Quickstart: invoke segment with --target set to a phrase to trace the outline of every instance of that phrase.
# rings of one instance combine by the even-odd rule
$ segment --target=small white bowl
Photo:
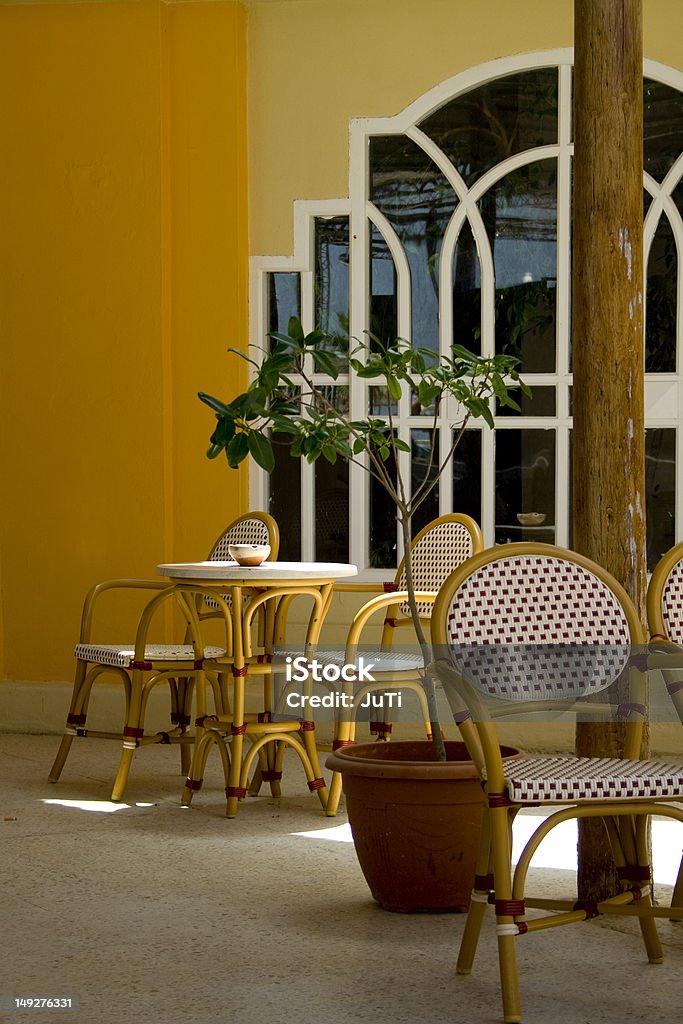
[[[546,514],[537,512],[529,512],[527,513],[518,513],[516,517],[519,523],[524,526],[539,526],[546,520]]]
[[[271,550],[269,545],[245,544],[229,544],[228,549],[231,558],[242,566],[258,566],[267,558]]]

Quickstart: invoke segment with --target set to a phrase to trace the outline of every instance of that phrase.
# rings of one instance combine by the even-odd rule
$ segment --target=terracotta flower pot
[[[463,743],[446,742],[447,762],[434,762],[431,744],[425,741],[359,744],[342,748],[327,758],[327,767],[342,773],[347,809],[358,859],[374,899],[386,910],[398,912],[436,912],[465,911],[469,905],[484,806],[483,792],[478,775]]]

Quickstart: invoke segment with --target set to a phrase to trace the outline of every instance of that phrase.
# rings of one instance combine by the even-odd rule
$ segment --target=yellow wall
[[[573,46],[573,0],[485,0],[479,3],[462,0],[252,0],[250,7],[249,54],[250,251],[256,255],[287,255],[292,253],[292,202],[296,199],[336,198],[348,195],[348,127],[351,117],[392,116],[437,84],[478,63],[518,53]],[[677,67],[683,66],[683,4],[678,0],[644,0],[644,56]]]
[[[516,52],[568,46],[572,41],[572,0],[488,0],[481,4],[444,0],[198,0],[174,3],[151,0],[29,4],[0,1],[0,346],[1,487],[0,544],[0,627],[4,641],[0,674],[10,679],[69,679],[82,595],[94,580],[121,575],[150,575],[159,560],[200,557],[229,518],[247,507],[246,476],[203,458],[211,415],[194,397],[199,388],[229,394],[241,385],[226,347],[246,340],[247,296],[247,134],[249,142],[249,251],[256,256],[292,251],[292,200],[337,197],[348,193],[348,127],[351,117],[393,115],[433,86],[472,65]],[[646,56],[680,68],[683,8],[679,0],[644,0]],[[113,616],[107,632],[115,638],[119,620]]]
[[[245,478],[203,458],[212,415],[195,399],[197,389],[232,388],[225,349],[246,336],[246,279],[245,14],[239,2],[173,4],[138,2],[0,5],[0,224],[0,414],[2,418],[0,552],[4,654],[1,674],[10,679],[69,679],[83,593],[94,581],[112,576],[153,575],[157,561],[202,557],[224,525],[246,505]],[[108,627],[113,640],[119,622],[114,616]]]

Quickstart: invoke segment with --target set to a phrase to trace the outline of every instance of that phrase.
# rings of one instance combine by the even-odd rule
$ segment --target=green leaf
[[[223,451],[224,445],[210,444],[207,450],[207,457],[210,459],[214,459]]]
[[[323,351],[314,351],[314,361],[316,369],[326,374],[336,380],[340,372],[340,361],[339,357],[331,353]]]
[[[235,432],[235,427],[234,420],[226,415],[218,418],[218,421],[210,440],[212,444],[218,446],[222,449],[231,439]]]
[[[243,432],[238,432],[225,447],[226,457],[231,468],[237,468],[240,463],[247,457],[249,450],[249,446],[247,434]]]
[[[264,434],[257,431],[251,431],[248,436],[248,447],[251,455],[259,466],[267,472],[272,472],[275,465],[275,459],[272,445],[268,437]]]
[[[399,438],[395,437],[392,442],[395,449],[406,452],[410,452],[411,449],[408,443]]]
[[[212,409],[217,413],[222,414],[231,414],[231,408],[220,400],[203,392],[199,392],[198,396],[201,401]]]
[[[387,376],[386,378],[388,391],[391,397],[396,400],[400,400],[402,393],[401,386],[398,380],[392,376]]]
[[[304,338],[304,333],[301,321],[296,317],[294,316],[289,319],[288,326],[288,330],[290,339],[303,344]]]
[[[239,349],[232,347],[230,347],[226,350],[230,353],[238,355],[241,358],[258,368],[260,364]]]

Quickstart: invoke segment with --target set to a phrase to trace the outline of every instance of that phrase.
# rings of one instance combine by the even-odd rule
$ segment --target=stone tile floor
[[[225,819],[222,780],[213,773],[189,810],[179,808],[178,749],[147,747],[136,758],[125,805],[111,805],[107,799],[117,760],[116,744],[95,741],[76,743],[59,785],[49,785],[45,778],[58,744],[56,736],[0,735],[2,886],[0,944],[0,996],[73,996],[81,1003],[70,1011],[0,1011],[2,1024],[154,1024],[207,1024],[211,1022],[311,1024],[476,1024],[501,1020],[493,923],[486,925],[472,976],[457,977],[453,968],[463,922],[462,915],[394,915],[374,905],[358,866],[343,815],[327,820],[306,789],[298,763],[288,762],[283,798],[250,797],[234,821]],[[611,919],[533,935],[519,942],[524,1020],[530,1024],[671,1024],[679,1019],[683,987],[683,926],[664,921],[661,928],[668,959],[662,966],[647,965],[635,922]],[[573,837],[567,832],[534,872],[536,886],[573,882]],[[655,869],[665,884],[675,876],[682,835],[655,832]],[[657,887],[662,901],[671,895],[667,884]]]

